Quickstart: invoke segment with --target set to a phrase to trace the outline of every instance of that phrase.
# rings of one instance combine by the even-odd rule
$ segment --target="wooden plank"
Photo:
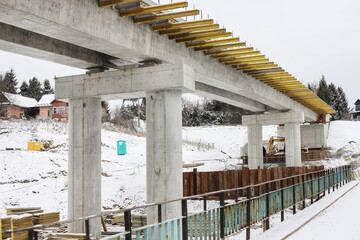
[[[153,16],[139,18],[137,17],[134,18],[135,23],[138,24],[153,22],[161,21],[181,17],[197,15],[201,12],[198,10],[186,10],[188,11],[184,11],[172,13],[164,14]]]
[[[126,17],[144,14],[151,13],[159,12],[161,11],[179,8],[183,8],[188,6],[188,3],[186,2],[176,2],[174,3],[173,3],[158,5],[151,6],[138,9],[128,10],[123,10],[123,8],[120,12],[120,16],[122,17]]]
[[[99,3],[99,7],[101,7],[101,8],[114,6],[119,4],[123,4],[135,2],[140,2],[140,0],[100,0]]]

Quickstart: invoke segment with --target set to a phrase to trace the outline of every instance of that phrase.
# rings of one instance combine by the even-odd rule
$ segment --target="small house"
[[[54,100],[51,102],[52,108],[52,114],[51,118],[55,120],[64,121],[68,120],[68,115],[69,107],[68,103],[56,100]]]
[[[34,117],[36,116],[38,112],[38,108],[36,106],[37,102],[35,99],[22,96],[21,95],[4,92],[1,92],[0,97],[0,117],[4,119],[15,118],[30,117]]]
[[[36,106],[39,107],[39,112],[37,116],[38,118],[51,119],[52,119],[52,106],[51,102],[54,101],[54,94],[43,95],[42,97],[39,101]]]
[[[360,120],[360,99],[358,99],[354,104],[354,106],[351,112],[353,120]]]

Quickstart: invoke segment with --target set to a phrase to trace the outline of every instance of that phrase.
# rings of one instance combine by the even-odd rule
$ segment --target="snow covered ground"
[[[39,206],[46,210],[53,211],[60,211],[62,218],[66,218],[67,188],[67,124],[48,121],[34,120],[30,121],[18,120],[0,121],[0,201],[6,206]],[[115,209],[135,206],[144,204],[146,195],[145,170],[146,141],[143,135],[138,136],[124,133],[107,123],[102,130],[102,204],[104,209]],[[247,129],[243,126],[218,126],[216,127],[196,127],[183,129],[183,159],[185,163],[203,162],[205,165],[198,168],[200,170],[219,170],[239,168],[240,149],[247,141]],[[359,143],[360,122],[338,122],[331,123],[329,141],[334,153],[340,148],[345,148],[344,154],[339,153],[339,158],[323,162],[328,166],[336,166],[345,164],[344,158],[346,154],[353,155],[360,152]],[[28,141],[43,141],[50,151],[34,152],[26,150]],[[116,140],[126,140],[128,153],[122,157],[116,154]],[[276,126],[267,126],[263,128],[264,140],[277,135]],[[21,148],[21,150],[4,150],[7,148]],[[356,141],[350,145],[349,141]]]

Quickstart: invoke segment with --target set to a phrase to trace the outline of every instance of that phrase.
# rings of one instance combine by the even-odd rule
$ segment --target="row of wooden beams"
[[[188,38],[193,37],[199,37],[211,35],[216,34],[225,33],[226,31],[226,29],[222,28],[223,29],[210,30],[206,31],[194,32],[190,32],[171,35],[169,35],[169,39],[173,40],[174,39]]]
[[[176,18],[190,16],[199,15],[200,11],[198,10],[188,10],[186,11],[177,12],[171,13],[158,15],[154,16],[144,17],[135,17],[134,20],[135,23],[138,24],[153,22],[154,22]]]
[[[238,42],[239,40],[239,38],[237,37],[233,38],[230,38],[217,40],[207,41],[200,42],[188,43],[186,46],[189,48],[204,46],[210,46],[218,44],[222,44],[234,42]]]
[[[100,0],[99,3],[99,7],[103,8],[104,7],[109,7],[114,6],[119,4],[123,4],[135,2],[140,2],[140,0]]]
[[[213,23],[213,19],[207,19],[205,20],[200,20],[185,22],[181,22],[169,24],[164,24],[151,26],[154,31],[166,30],[171,29],[176,29],[184,27],[198,26],[202,25],[211,24]]]
[[[244,48],[239,48],[226,50],[222,50],[208,51],[204,54],[206,55],[210,55],[210,56],[219,54],[234,53],[244,52],[248,51],[252,51],[254,50],[253,47],[242,47]]]
[[[194,37],[178,39],[177,38],[176,42],[179,43],[196,42],[197,41],[207,40],[219,38],[223,38],[228,37],[232,35],[232,33],[228,32],[224,32],[226,33],[216,33],[208,36],[200,37]]]
[[[265,80],[257,79],[259,80],[266,83],[279,82],[279,83],[283,82],[296,81],[296,78],[292,77],[287,77],[289,78],[283,78],[273,79],[269,79]]]
[[[207,24],[209,25],[204,25],[192,27],[179,28],[166,30],[160,30],[159,33],[161,35],[166,35],[180,33],[187,33],[195,31],[207,30],[211,29],[215,29],[219,28],[219,24]]]
[[[160,5],[151,6],[143,8],[130,10],[121,10],[120,12],[120,16],[122,17],[126,17],[144,14],[157,12],[174,9],[187,7],[188,6],[188,2],[175,2],[177,3],[173,3]]]

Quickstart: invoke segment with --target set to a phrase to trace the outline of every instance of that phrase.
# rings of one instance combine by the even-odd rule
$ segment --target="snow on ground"
[[[251,239],[262,240],[277,240],[282,239],[289,234],[288,240],[314,240],[325,239],[330,240],[337,239],[358,240],[360,235],[360,229],[358,226],[358,217],[360,214],[360,206],[356,203],[360,196],[360,185],[358,181],[353,181],[334,191],[331,190],[331,194],[326,193],[326,197],[317,202],[309,206],[309,205],[303,210],[298,210],[294,216],[290,210],[285,212],[285,218],[284,222],[280,222],[280,214],[277,214],[271,217],[269,230],[264,232],[261,228],[255,229],[251,229]],[[245,230],[228,238],[231,240],[241,240],[245,239]],[[337,199],[346,192],[346,194],[335,203],[325,210],[321,211]],[[318,215],[306,225],[305,223],[316,215]],[[353,186],[354,190],[350,190]],[[300,226],[299,230],[295,232]]]
[[[67,123],[35,120],[30,121],[20,120],[0,121],[0,203],[6,206],[39,206],[48,211],[61,211],[62,218],[66,218],[67,190],[67,143],[68,139],[67,132]],[[144,204],[146,195],[146,169],[145,165],[146,143],[143,134],[139,136],[124,133],[110,124],[105,124],[102,130],[102,204],[104,209],[131,207]],[[206,165],[198,167],[199,171],[234,169],[239,168],[240,149],[247,141],[247,128],[243,126],[218,126],[214,127],[203,127],[183,128],[183,163],[196,163],[201,162]],[[344,147],[352,139],[359,145],[359,136],[360,122],[339,122],[331,123],[329,139],[330,146],[336,149]],[[26,151],[28,141],[42,141],[50,150],[41,152]],[[116,144],[117,140],[127,140],[127,154],[119,157],[116,152]],[[263,130],[264,140],[277,135],[277,126],[265,126]],[[338,166],[347,163],[341,158],[320,162],[330,166]],[[7,148],[21,148],[21,150],[4,150]],[[341,135],[337,140],[333,132]],[[347,123],[352,130],[348,131]],[[194,209],[198,208],[194,201]],[[355,147],[354,152],[359,152]]]

